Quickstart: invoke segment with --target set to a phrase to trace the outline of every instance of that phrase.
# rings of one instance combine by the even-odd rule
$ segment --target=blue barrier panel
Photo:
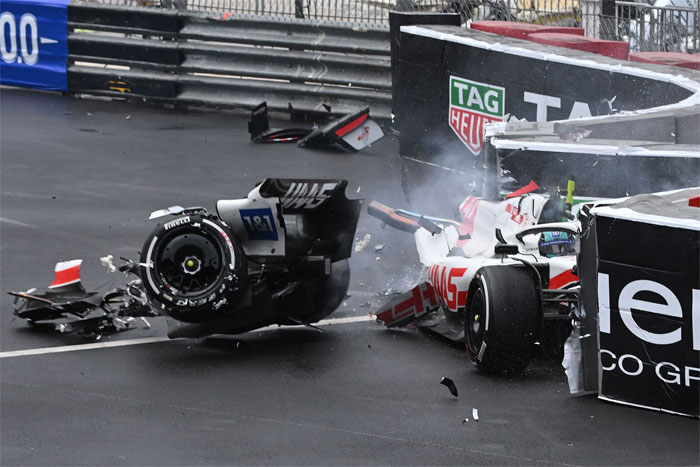
[[[68,18],[67,7],[70,0],[1,0],[0,5],[0,83],[13,86],[28,87],[46,90],[67,90],[66,62],[68,57],[67,24]]]

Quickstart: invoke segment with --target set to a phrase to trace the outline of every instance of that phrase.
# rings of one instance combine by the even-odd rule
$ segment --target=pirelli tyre
[[[472,283],[464,321],[467,352],[469,360],[480,371],[486,373],[513,373],[523,371],[530,362],[534,346],[542,327],[542,313],[539,299],[533,278],[524,266],[491,266],[482,268],[476,275]]]
[[[190,215],[177,218],[157,227],[146,240],[141,255],[141,270],[142,282],[151,301],[168,315],[183,322],[200,323],[220,317],[234,306],[247,280],[247,267],[244,253],[236,237],[225,224],[211,216]]]

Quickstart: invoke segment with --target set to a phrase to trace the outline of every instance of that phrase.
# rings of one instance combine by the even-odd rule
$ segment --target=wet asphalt
[[[7,352],[88,344],[83,338],[38,331],[13,318],[10,296],[2,295],[0,303],[0,465],[619,465],[700,465],[700,428],[697,420],[602,402],[594,396],[570,397],[563,370],[556,357],[537,358],[522,377],[488,377],[480,375],[466,363],[464,349],[411,329],[391,332],[370,321],[325,326],[325,333],[305,328],[285,328],[192,340],[181,340],[11,357]],[[151,211],[175,204],[213,208],[217,199],[242,197],[265,177],[316,177],[349,179],[348,195],[409,208],[401,189],[401,166],[396,138],[387,137],[361,153],[305,150],[292,145],[253,145],[248,142],[245,114],[172,111],[117,102],[0,88],[0,292],[47,286],[56,261],[83,258],[83,282],[88,289],[105,289],[124,280],[100,267],[99,258],[107,254],[135,258],[153,225],[146,220]],[[353,255],[350,294],[332,318],[366,316],[393,293],[417,281],[420,271],[411,236],[381,228],[378,221],[363,214],[356,237],[372,236],[367,250]],[[102,343],[166,336],[164,318],[154,318],[151,328],[103,337]],[[444,375],[454,380],[460,392],[455,399],[439,381]]]

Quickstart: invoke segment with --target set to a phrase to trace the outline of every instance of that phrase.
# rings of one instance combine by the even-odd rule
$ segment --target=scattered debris
[[[101,257],[100,259],[102,266],[106,268],[108,272],[112,273],[116,271],[116,268],[113,263],[113,257],[112,255],[108,255],[104,257]]]
[[[378,256],[374,259],[376,259],[376,261],[380,261],[381,257]]]
[[[363,239],[357,242],[356,242],[354,251],[357,252],[361,252],[367,247],[371,240],[371,236],[370,234],[366,234]]]
[[[448,388],[450,392],[454,397],[458,397],[458,391],[456,386],[454,382],[450,379],[446,377],[443,377],[440,382],[440,383]]]
[[[464,418],[462,422],[463,425],[467,423],[468,421],[469,423],[469,419],[468,418]]]
[[[379,244],[374,247],[375,252],[378,252],[384,249],[385,245],[386,244]]]
[[[14,307],[14,315],[26,320],[31,324],[45,328],[51,328],[61,333],[75,332],[88,338],[99,340],[103,334],[133,329],[141,327],[150,328],[150,324],[144,317],[159,315],[150,306],[140,279],[131,280],[123,287],[113,289],[104,294],[96,292],[87,292],[82,286],[80,274],[81,259],[56,263],[54,280],[43,294],[35,294],[35,289],[31,289],[26,292],[7,292],[15,298]],[[118,269],[125,273],[134,273],[138,264],[128,261]],[[115,269],[110,255],[101,259],[102,264],[109,270]]]
[[[478,409],[474,408],[473,408],[472,413],[472,417],[477,423],[479,420]]]
[[[591,134],[591,130],[586,129],[581,127],[574,126],[561,123],[555,123],[553,129],[555,134],[556,134],[563,140],[575,142],[579,142]]]
[[[359,195],[361,188],[361,186],[358,186],[357,192]]]
[[[360,305],[362,307],[370,307],[371,305],[371,303],[370,302],[366,302]]]
[[[131,119],[131,115],[127,115],[125,118],[126,120],[130,120]]]

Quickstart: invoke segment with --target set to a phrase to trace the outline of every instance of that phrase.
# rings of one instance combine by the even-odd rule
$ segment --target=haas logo
[[[295,183],[291,184],[285,195],[281,197],[282,208],[298,208],[313,209],[319,206],[327,199],[328,199],[338,184],[336,183],[325,183],[321,184],[317,183]]]
[[[460,291],[455,279],[463,277],[468,268],[450,268],[446,266],[432,265],[429,270],[429,278],[434,287],[441,302],[451,311],[455,311],[466,306],[467,290]]]

